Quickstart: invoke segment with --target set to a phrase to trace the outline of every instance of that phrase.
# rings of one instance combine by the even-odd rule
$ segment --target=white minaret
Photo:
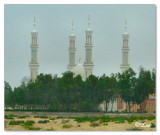
[[[122,36],[123,38],[122,54],[122,62],[121,67],[120,67],[122,72],[123,72],[129,69],[130,67],[130,65],[128,63],[128,58],[129,48],[128,44],[129,38],[129,34],[127,32],[127,24],[125,19],[125,31]]]
[[[32,42],[30,47],[31,49],[31,61],[29,65],[30,69],[30,72],[31,80],[34,82],[38,74],[39,63],[37,61],[37,54],[38,46],[37,41],[38,37],[38,33],[36,29],[36,27],[35,16],[34,19],[33,29],[31,33],[32,38]]]
[[[75,63],[75,51],[76,53],[75,43],[76,35],[75,37],[74,31],[73,20],[72,22],[72,31],[70,35],[69,36],[69,41],[70,43],[68,51],[69,51],[69,59],[68,70],[71,71],[76,64]]]
[[[88,27],[86,31],[85,30],[86,36],[86,44],[85,42],[86,55],[84,65],[85,70],[86,74],[86,77],[89,77],[92,73],[93,67],[94,65],[92,61],[92,50],[93,46],[92,41],[92,34],[93,32],[91,28],[90,27],[90,16],[88,16]]]

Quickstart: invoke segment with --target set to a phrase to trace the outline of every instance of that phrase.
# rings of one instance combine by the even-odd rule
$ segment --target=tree
[[[131,69],[129,69],[124,72],[120,74],[119,72],[118,75],[118,87],[120,90],[120,94],[121,98],[125,101],[123,102],[126,102],[129,108],[129,112],[131,111],[131,107],[135,104],[135,100],[134,99],[135,94],[136,78],[136,73],[132,70],[134,69],[129,68]]]
[[[141,105],[141,110],[142,112],[146,110],[145,109],[146,103],[144,102],[147,98],[148,100],[149,94],[154,94],[155,92],[155,73],[154,69],[151,75],[151,72],[149,70],[145,70],[145,69],[141,67],[140,70],[139,75],[137,80],[137,84],[135,88],[135,99],[136,103]]]
[[[14,98],[12,89],[8,82],[4,81],[4,83],[5,89],[4,87],[5,93],[4,91],[5,95],[5,107],[8,108],[10,106],[14,106]]]

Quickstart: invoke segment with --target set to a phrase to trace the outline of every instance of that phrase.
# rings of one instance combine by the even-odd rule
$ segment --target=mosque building
[[[92,73],[94,65],[94,64],[92,60],[92,47],[93,49],[92,37],[93,31],[90,26],[91,24],[90,19],[90,15],[88,18],[88,26],[85,32],[86,39],[85,46],[85,59],[84,64],[81,64],[80,59],[78,64],[75,63],[76,53],[76,35],[74,34],[74,30],[73,21],[72,24],[72,30],[70,35],[69,36],[69,50],[68,48],[69,54],[69,63],[67,67],[67,70],[73,72],[74,74],[74,76],[80,75],[81,76],[83,81],[85,81],[93,72]],[[38,74],[38,72],[39,64],[37,59],[38,43],[37,44],[38,38],[38,33],[36,29],[36,22],[34,17],[34,20],[33,29],[31,33],[32,38],[31,49],[31,61],[29,65],[30,69],[30,77],[33,82],[34,82]],[[129,35],[127,31],[127,24],[125,20],[125,30],[123,34],[122,35],[123,40],[122,51],[122,63],[120,67],[121,71],[122,73],[130,68],[130,66],[128,63],[128,59],[129,47],[128,43],[129,39]],[[127,110],[125,102],[119,97],[113,102],[108,103],[110,104],[106,104],[106,101],[103,101],[99,106],[99,110],[104,111],[121,111]]]

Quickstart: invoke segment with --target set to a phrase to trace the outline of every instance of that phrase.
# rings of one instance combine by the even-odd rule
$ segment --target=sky
[[[31,43],[31,33],[33,26],[34,17],[36,17],[38,36],[38,43],[39,47],[38,52],[38,61],[40,65],[38,72],[40,73],[49,74],[61,76],[63,72],[67,71],[67,66],[69,62],[69,54],[68,50],[69,46],[69,35],[71,31],[72,20],[74,23],[74,32],[76,36],[76,65],[81,57],[82,65],[85,60],[85,30],[87,29],[88,19],[88,15],[90,15],[91,21],[91,27],[93,31],[92,41],[93,39],[93,63],[94,61],[93,75],[100,76],[103,74],[109,75],[112,73],[116,73],[121,72],[120,67],[122,60],[122,50],[121,50],[123,41],[122,36],[124,29],[125,18],[127,21],[127,31],[129,34],[129,64],[137,74],[141,66],[148,70],[151,70],[156,67],[156,5],[108,5],[102,4],[104,5],[5,5],[4,29],[5,27],[4,36],[5,36],[4,43],[4,80],[8,82],[12,88],[17,87],[20,85],[22,78],[30,76],[29,62],[31,61],[31,51],[30,47]]]

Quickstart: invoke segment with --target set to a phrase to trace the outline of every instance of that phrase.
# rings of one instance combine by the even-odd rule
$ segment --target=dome
[[[74,76],[80,75],[81,76],[83,81],[87,78],[86,77],[84,66],[81,64],[76,65],[71,71],[74,73]]]

